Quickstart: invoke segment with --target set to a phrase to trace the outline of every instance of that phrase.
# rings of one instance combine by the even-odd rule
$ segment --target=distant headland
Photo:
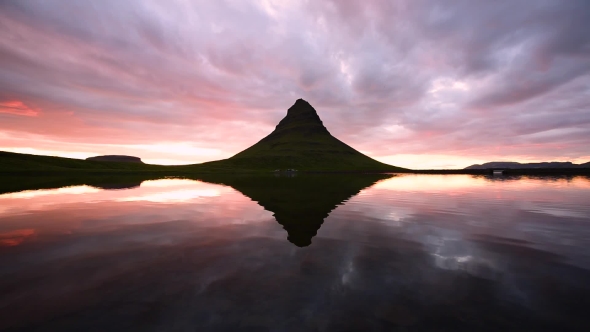
[[[577,164],[570,162],[547,162],[529,163],[507,162],[490,162],[482,164],[475,164],[467,167],[464,169],[490,169],[494,168],[501,169],[533,169],[542,168],[547,169],[551,168],[555,169],[564,168],[590,168],[590,162],[585,163],[581,164]]]

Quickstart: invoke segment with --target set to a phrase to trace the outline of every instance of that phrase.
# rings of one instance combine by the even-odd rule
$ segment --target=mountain
[[[168,173],[249,172],[265,172],[277,170],[294,169],[304,171],[355,172],[371,171],[384,172],[406,171],[408,170],[379,162],[359,152],[331,135],[323,124],[316,111],[308,102],[298,99],[293,106],[289,108],[286,116],[279,122],[274,131],[252,146],[228,159],[190,165],[172,166],[149,165],[144,163],[138,157],[108,155],[88,158],[87,160],[13,153],[0,151],[0,172],[67,172],[71,171],[84,172],[134,172],[143,171]]]
[[[264,170],[287,169],[328,171],[395,171],[404,169],[379,162],[359,152],[331,135],[322,122],[315,109],[306,101],[299,99],[288,110],[286,115],[271,133],[252,146],[228,159],[207,163],[209,165],[226,166],[231,168]]]
[[[529,163],[507,162],[489,162],[482,164],[475,164],[467,167],[464,169],[486,169],[493,168],[516,169],[523,169],[546,168],[590,168],[590,162],[582,164],[576,164],[569,162],[551,162]]]
[[[266,210],[274,213],[274,218],[287,232],[287,240],[299,247],[309,246],[326,218],[338,205],[356,195],[362,190],[373,185],[377,182],[391,177],[391,175],[383,174],[366,174],[344,175],[339,174],[319,175],[275,176],[248,176],[209,174],[190,178],[206,182],[230,186],[256,202]]]
[[[143,163],[143,161],[138,157],[121,155],[105,155],[101,156],[98,156],[86,158],[86,160],[95,161],[119,162]]]

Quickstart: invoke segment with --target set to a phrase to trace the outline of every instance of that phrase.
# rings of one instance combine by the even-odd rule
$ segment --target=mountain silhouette
[[[288,110],[287,115],[280,121],[275,130],[255,144],[228,159],[206,163],[211,166],[245,169],[260,169],[264,170],[287,169],[329,171],[395,171],[403,169],[379,162],[359,152],[331,135],[322,122],[315,109],[306,101],[300,98]]]
[[[378,181],[391,177],[391,175],[381,174],[335,175],[307,175],[290,177],[286,176],[262,176],[216,175],[210,174],[194,178],[202,181],[229,186],[255,201],[266,210],[274,213],[274,218],[288,233],[287,239],[296,246],[301,247],[309,246],[326,218],[336,207],[357,194],[362,190],[373,185]]]
[[[386,172],[407,171],[409,170],[379,162],[363,154],[332,136],[322,122],[315,109],[305,100],[299,99],[288,110],[286,115],[271,133],[252,146],[227,159],[207,162],[199,164],[170,166],[144,164],[139,157],[112,155],[92,157],[85,160],[48,156],[41,156],[6,152],[0,151],[0,172],[35,172],[39,173],[64,172],[157,172],[166,173],[229,172],[265,172],[278,170],[294,169],[304,171],[337,172]]]

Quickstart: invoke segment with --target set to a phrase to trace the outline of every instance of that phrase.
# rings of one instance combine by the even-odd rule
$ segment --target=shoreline
[[[98,169],[40,170],[18,170],[0,171],[0,176],[58,176],[91,175],[102,176],[106,175],[113,176],[137,176],[141,175],[150,176],[160,176],[164,177],[169,176],[186,176],[204,174],[237,174],[268,175],[277,174],[284,175],[289,174],[293,175],[302,174],[433,174],[442,175],[446,174],[483,175],[550,175],[590,175],[590,168],[565,168],[505,169],[495,168],[493,169],[443,169],[439,170],[435,169],[419,170],[302,170],[294,172],[280,172],[256,170],[217,170],[213,169],[207,170],[135,170],[110,169],[112,170]],[[500,170],[501,174],[494,173]]]

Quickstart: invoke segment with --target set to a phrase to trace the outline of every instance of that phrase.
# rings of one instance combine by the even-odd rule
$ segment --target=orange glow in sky
[[[72,1],[49,0],[34,4],[20,1],[2,3],[0,14],[0,151],[80,158],[109,154],[131,155],[153,164],[191,164],[227,158],[251,146],[271,132],[298,97],[311,103],[330,132],[345,143],[379,161],[402,167],[421,169],[462,168],[473,164],[495,161],[569,161],[581,164],[590,161],[589,73],[590,59],[584,46],[590,43],[588,20],[581,14],[590,10],[584,2],[556,2],[555,7],[531,1],[448,4],[442,9],[436,1],[355,2],[343,1],[258,1],[222,2],[150,1],[98,2],[92,6]]]

